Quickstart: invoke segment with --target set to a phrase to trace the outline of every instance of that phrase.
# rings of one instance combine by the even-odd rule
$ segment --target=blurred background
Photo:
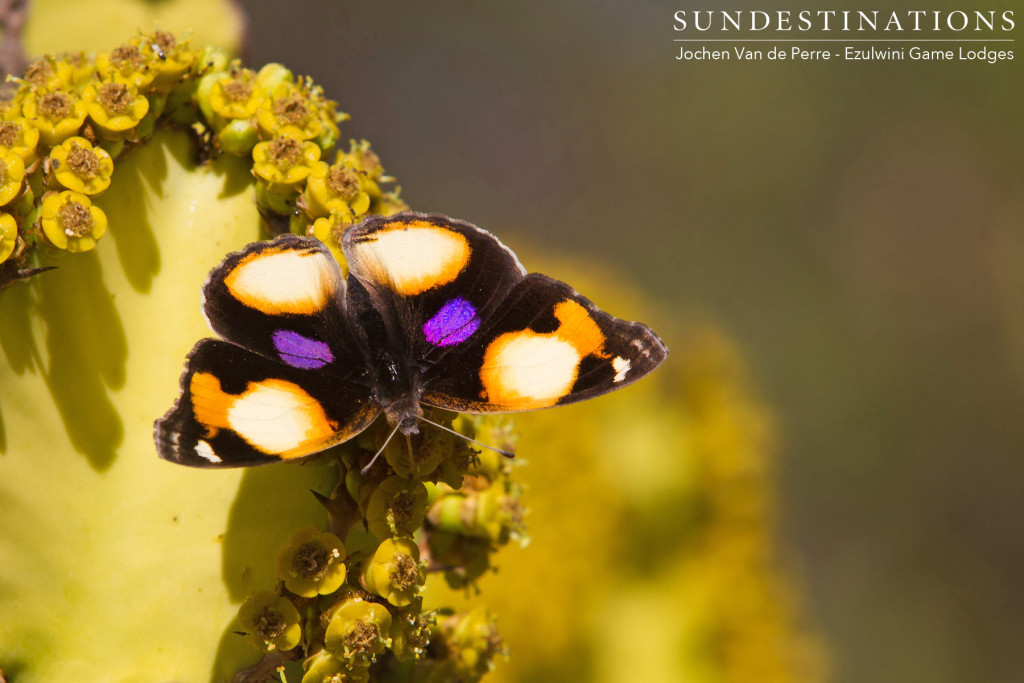
[[[1021,55],[1007,63],[678,62],[672,17],[675,9],[776,9],[770,4],[617,0],[534,3],[274,1],[240,2],[249,21],[244,60],[255,67],[274,60],[311,77],[352,116],[342,136],[369,139],[412,208],[455,215],[489,229],[519,252],[527,266],[569,280],[578,272],[604,295],[579,287],[615,314],[645,319],[665,334],[674,353],[645,405],[673,419],[658,396],[687,391],[708,347],[720,350],[712,364],[743,389],[726,395],[723,410],[757,415],[739,420],[763,457],[765,533],[770,540],[769,564],[787,588],[764,604],[785,613],[785,639],[769,633],[759,642],[777,657],[801,660],[777,679],[884,683],[1024,680],[1024,662],[1016,652],[1024,637],[1024,419],[1024,135]],[[638,533],[649,541],[639,566],[681,526],[668,504],[630,526],[628,512],[592,542],[626,548]],[[567,542],[544,515],[543,475],[531,484],[531,533],[537,546]],[[529,547],[482,589],[484,602],[501,582],[519,587],[510,604],[536,601],[539,586],[516,581],[517,561],[533,567]],[[620,641],[595,636],[576,670],[579,680],[597,678]],[[605,600],[595,616],[651,633],[657,625]],[[645,466],[643,448],[617,450],[624,487]],[[530,658],[531,647],[516,639],[515,616],[503,616],[514,666]],[[578,493],[595,510],[617,493],[605,484]],[[521,680],[550,680],[552,663],[515,668]],[[774,680],[756,661],[728,680]],[[668,593],[647,608],[679,613],[689,607]],[[571,467],[548,477],[555,492],[580,476]],[[955,6],[939,1],[911,7],[890,0],[877,9],[943,9]],[[688,671],[684,680],[725,680]],[[613,419],[617,404],[608,402],[601,419]],[[606,271],[629,286],[610,285]]]
[[[353,118],[343,132],[369,138],[413,208],[456,214],[500,234],[512,247],[610,264],[637,286],[663,319],[683,321],[696,308],[734,342],[774,423],[781,554],[805,596],[803,611],[823,639],[832,679],[838,683],[1024,681],[1024,662],[1016,652],[1024,634],[1024,197],[1023,55],[1008,63],[758,63],[677,61],[672,18],[675,9],[775,9],[771,3],[682,3],[603,0],[543,3],[395,2],[249,2],[249,55],[255,64],[277,59],[317,79]],[[876,9],[912,9],[888,1]],[[927,10],[955,7],[933,1]]]

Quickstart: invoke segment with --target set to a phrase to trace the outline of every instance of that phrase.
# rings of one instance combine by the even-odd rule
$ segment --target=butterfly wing
[[[366,287],[383,320],[394,319],[399,323],[388,337],[401,339],[409,356],[421,360],[425,404],[466,412],[506,412],[535,409],[587,399],[626,385],[650,372],[665,359],[668,350],[658,336],[643,324],[624,321],[604,313],[568,285],[539,274],[527,274],[513,253],[491,234],[469,224],[444,217],[407,212],[386,218],[371,219],[347,231],[343,245],[352,276]]]
[[[212,329],[226,341],[209,339],[199,342],[188,356],[181,382],[181,396],[171,410],[155,424],[155,436],[160,457],[182,464],[205,467],[245,466],[305,456],[346,440],[366,428],[378,413],[366,382],[363,344],[347,322],[345,307],[345,284],[338,264],[319,241],[285,234],[269,242],[257,242],[227,256],[211,273],[203,288],[203,310]]]
[[[358,382],[364,369],[363,345],[346,321],[345,300],[345,282],[338,264],[328,250],[318,240],[286,234],[269,241],[255,242],[229,255],[211,273],[203,288],[203,311],[213,331],[222,338],[271,359],[278,360],[294,368],[312,370],[328,367],[349,381]]]
[[[534,272],[517,283],[498,311],[484,322],[479,335],[440,366],[430,369],[424,378],[423,403],[462,412],[515,412],[571,403],[603,394],[632,383],[649,373],[667,357],[667,348],[659,337],[645,324],[618,319],[604,312],[565,283]]]
[[[380,411],[366,392],[340,383],[328,373],[305,370],[269,359],[231,343],[205,338],[197,343],[188,356],[181,380],[181,395],[171,410],[156,422],[154,436],[160,458],[185,465],[208,468],[250,466],[306,456],[352,438],[368,426]]]
[[[349,229],[344,236],[343,247],[352,277],[358,281],[386,329],[382,344],[388,344],[394,351],[427,367],[442,363],[443,358],[475,335],[482,322],[494,314],[517,282],[524,277],[525,271],[512,251],[487,232],[470,224],[442,216],[406,212],[387,217],[371,218]]]

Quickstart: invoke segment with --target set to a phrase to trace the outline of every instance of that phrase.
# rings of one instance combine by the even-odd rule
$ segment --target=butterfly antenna
[[[384,443],[366,466],[361,469],[361,475],[366,476],[377,459],[384,451],[387,446],[398,430],[397,424]]]
[[[507,458],[514,458],[514,453],[509,451],[493,447],[482,443],[443,425],[419,415],[418,419],[437,428],[475,444],[483,448],[494,451]]]

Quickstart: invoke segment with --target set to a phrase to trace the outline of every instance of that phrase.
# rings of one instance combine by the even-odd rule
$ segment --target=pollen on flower
[[[137,45],[127,44],[119,47],[112,51],[110,57],[111,61],[119,70],[127,67],[135,70],[142,68],[145,64],[145,57]]]
[[[377,625],[371,622],[361,620],[356,622],[348,632],[343,639],[344,647],[356,657],[367,657],[372,654],[377,645],[378,641],[380,637],[380,633]]]
[[[418,563],[409,555],[402,554],[395,556],[389,576],[391,582],[398,591],[404,591],[418,584],[420,576]]]
[[[364,171],[372,176],[382,171],[382,166],[378,155],[366,146],[357,151],[356,155],[359,165]]]
[[[273,114],[292,125],[299,125],[305,122],[309,117],[309,108],[306,101],[306,98],[299,94],[293,94],[285,97],[277,98],[273,104]]]
[[[78,176],[85,178],[94,178],[98,173],[100,169],[100,161],[98,156],[93,150],[75,145],[68,154],[67,158],[67,162],[73,172]]]
[[[222,84],[221,89],[225,96],[232,103],[243,102],[249,98],[253,92],[253,88],[251,84],[247,82],[237,79],[226,81]]]
[[[98,89],[98,100],[102,107],[108,111],[120,115],[130,115],[133,111],[135,99],[129,89],[125,84],[116,82],[109,82],[101,85]]]
[[[164,52],[166,52],[176,47],[177,43],[176,38],[169,32],[157,30],[152,34],[151,39],[153,44],[158,47]]]
[[[25,81],[33,85],[41,85],[46,83],[54,74],[53,68],[48,59],[40,59],[26,67],[24,77]]]
[[[0,124],[0,146],[11,148],[18,142],[18,138],[21,131],[20,125],[16,123],[7,121]]]
[[[353,199],[358,193],[360,189],[358,178],[354,171],[346,167],[332,166],[328,174],[326,186],[335,194],[346,201]]]
[[[254,632],[262,639],[268,641],[272,641],[282,636],[286,630],[287,624],[285,619],[275,610],[268,606],[256,616],[254,623]]]
[[[337,560],[341,554],[336,548],[329,549],[317,542],[309,542],[302,545],[296,552],[293,558],[292,565],[296,572],[305,579],[321,582],[331,568],[332,562]]]
[[[38,108],[40,113],[47,118],[53,121],[66,117],[71,113],[72,103],[72,97],[66,93],[58,91],[44,95],[39,100]]]
[[[269,142],[269,150],[272,163],[279,165],[294,165],[300,161],[302,153],[302,146],[299,141],[289,137],[280,136]]]
[[[87,206],[75,201],[71,200],[62,205],[58,212],[58,217],[65,234],[69,237],[82,237],[89,234],[93,227],[94,222],[92,214]]]

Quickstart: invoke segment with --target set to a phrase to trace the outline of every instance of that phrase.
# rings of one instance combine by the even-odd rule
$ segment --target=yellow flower
[[[422,603],[418,602],[409,608],[398,611],[393,617],[391,634],[392,640],[391,649],[396,658],[400,661],[406,661],[423,657],[429,647],[433,628],[435,625],[436,613],[432,611],[422,614]]]
[[[0,206],[8,205],[21,191],[25,175],[25,167],[21,157],[16,153],[10,150],[0,149]]]
[[[363,175],[341,161],[329,166],[325,163],[321,162],[314,166],[308,179],[305,194],[307,205],[314,216],[326,216],[333,211],[345,209],[355,217],[364,215],[370,206],[370,196],[363,190],[362,181]]]
[[[88,114],[103,138],[113,141],[123,140],[131,136],[135,128],[146,115],[150,105],[148,99],[139,93],[133,85],[119,80],[115,80],[87,86],[83,94]]]
[[[59,89],[71,85],[67,79],[69,72],[58,67],[58,61],[53,57],[48,55],[28,65],[21,80],[23,84],[33,91],[46,91]]]
[[[320,650],[304,663],[306,670],[300,683],[366,683],[369,679],[369,672],[368,665],[362,665],[351,668],[325,650]]]
[[[485,606],[479,605],[465,614],[453,616],[441,623],[441,628],[450,649],[454,653],[455,665],[453,680],[475,680],[483,676],[493,669],[495,659],[507,657],[507,649],[497,631],[494,618]]]
[[[302,634],[299,613],[291,601],[270,591],[258,591],[249,597],[239,608],[239,622],[254,646],[263,651],[287,651],[299,644]]]
[[[326,650],[353,669],[368,665],[391,644],[390,632],[392,624],[392,615],[383,605],[354,597],[350,597],[331,609],[324,640]]]
[[[88,195],[95,195],[106,189],[110,184],[114,165],[110,154],[101,148],[95,148],[87,139],[80,137],[72,137],[52,149],[49,156],[51,173],[54,179],[65,188]]]
[[[8,259],[14,251],[17,241],[18,236],[17,223],[15,219],[12,215],[3,212],[0,216],[0,264]]]
[[[57,193],[51,193],[44,198],[40,211],[40,222],[45,236],[55,247],[72,252],[90,251],[105,232],[107,225],[107,217],[98,207],[92,205],[89,197],[84,194],[68,190]]]
[[[354,221],[351,213],[346,206],[342,206],[338,211],[332,211],[329,216],[317,218],[313,223],[311,230],[311,234],[328,247],[332,254],[341,266],[344,274],[347,278],[347,262],[341,247],[341,241],[345,231]]]
[[[138,90],[146,89],[156,77],[156,71],[151,66],[146,56],[140,48],[137,41],[133,41],[108,52],[100,52],[96,57],[96,65],[97,71],[101,78],[106,81],[116,80],[129,84]]]
[[[254,167],[253,172],[258,178],[266,182],[269,190],[281,194],[286,194],[293,190],[295,185],[305,180],[310,174],[314,165],[319,161],[320,149],[316,144],[302,141],[292,137],[278,136],[271,141],[258,143],[253,150]]]
[[[367,589],[386,599],[389,603],[397,607],[402,607],[410,604],[420,591],[425,578],[424,568],[419,564],[419,549],[415,542],[406,538],[396,538],[383,541],[368,561],[364,562],[362,578]]]
[[[23,118],[19,117],[13,120],[4,121],[0,122],[0,147],[12,151],[21,157],[26,166],[31,165],[37,158],[36,150],[38,145],[40,134],[38,129]]]
[[[22,101],[24,98],[20,96],[0,101],[0,120],[5,121],[11,121],[22,118]]]
[[[327,595],[336,591],[343,584],[346,577],[345,550],[341,541],[336,535],[311,527],[305,527],[291,534],[288,545],[277,554],[276,565],[278,578],[284,582],[287,589],[298,596],[309,598],[319,595]]]
[[[348,117],[344,114],[336,114],[333,101],[323,99],[321,89],[310,82],[297,84],[285,81],[279,84],[270,96],[265,97],[257,113],[257,122],[261,135],[266,139],[282,135],[287,135],[302,140],[314,140],[323,149],[331,148],[338,136],[337,121]]]
[[[211,87],[208,96],[210,109],[215,117],[219,117],[224,120],[239,119],[248,119],[254,116],[263,97],[262,91],[255,82],[255,73],[248,69],[237,69],[227,73],[218,74]]]
[[[86,103],[74,93],[60,90],[36,94],[25,98],[22,106],[24,117],[39,131],[40,139],[45,145],[52,146],[57,145],[67,138],[78,133],[87,115]]]
[[[149,34],[145,34],[136,41],[149,60],[151,68],[155,71],[156,75],[151,87],[153,91],[163,94],[169,93],[173,86],[185,76],[196,60],[197,52],[187,48],[188,41],[184,40],[179,43],[172,34],[159,30]]]
[[[95,60],[81,53],[64,56],[56,64],[62,81],[67,89],[71,89],[79,91],[86,85],[93,80],[96,74],[96,67]]]
[[[335,163],[347,166],[360,173],[362,189],[375,201],[381,198],[380,182],[391,180],[393,179],[384,175],[384,171],[379,158],[370,148],[370,143],[364,139],[358,142],[351,140],[349,152],[338,152]]]
[[[406,479],[400,476],[391,476],[383,481],[370,496],[365,515],[369,530],[380,539],[387,539],[396,536],[411,536],[422,524],[426,512],[427,490],[422,482]]]

